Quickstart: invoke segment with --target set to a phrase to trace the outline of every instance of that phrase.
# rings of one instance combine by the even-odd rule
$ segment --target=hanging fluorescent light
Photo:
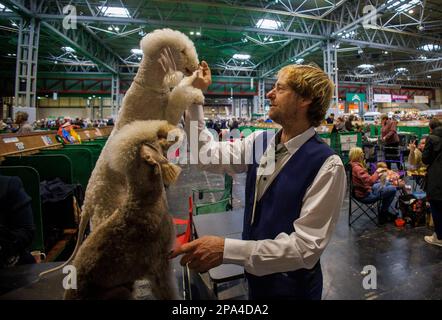
[[[276,30],[280,28],[282,25],[282,23],[278,21],[269,19],[259,19],[256,25],[257,28],[268,29]]]
[[[234,54],[233,57],[233,59],[242,60],[246,60],[250,59],[251,56],[248,54]]]
[[[305,60],[302,58],[300,58],[296,60],[295,63],[298,64],[302,64]]]

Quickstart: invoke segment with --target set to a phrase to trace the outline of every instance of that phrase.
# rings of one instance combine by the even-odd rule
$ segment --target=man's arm
[[[247,169],[246,158],[246,149],[251,148],[255,135],[252,134],[243,140],[235,138],[233,142],[227,141],[218,141],[215,137],[205,126],[203,110],[203,106],[199,105],[190,107],[185,114],[185,129],[190,152],[191,163],[199,165],[200,169],[218,173],[227,173],[232,175],[236,173],[245,172]],[[202,61],[200,69],[197,71],[197,76],[193,83],[193,86],[205,91],[211,83],[211,76],[210,69],[205,61]]]
[[[274,239],[254,241],[248,241],[209,236],[202,237],[178,249],[173,255],[185,254],[181,261],[182,264],[189,263],[189,267],[201,272],[206,271],[223,263],[230,263],[244,266],[246,271],[259,276],[277,272],[283,272],[292,271],[303,268],[311,268],[316,264],[329,241],[338,219],[346,188],[346,182],[345,171],[341,161],[338,156],[331,156],[323,165],[314,181],[305,194],[300,216],[294,223],[294,232],[289,235],[285,233],[281,233]]]

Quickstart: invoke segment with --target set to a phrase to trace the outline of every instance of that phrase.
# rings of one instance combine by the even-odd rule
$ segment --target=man
[[[424,239],[427,243],[442,247],[442,182],[441,178],[442,174],[442,127],[440,121],[437,119],[432,119],[429,124],[430,128],[430,134],[426,142],[422,155],[422,160],[424,164],[428,165],[427,172],[427,182],[426,191],[429,201],[434,224],[435,231],[432,236],[425,236]]]
[[[399,137],[397,133],[397,123],[392,119],[388,119],[388,117],[385,113],[381,117],[381,139],[384,144],[385,159],[387,164],[388,169],[391,169],[391,163],[395,162],[398,168],[398,170],[402,170],[402,165],[400,162]]]
[[[248,282],[250,299],[278,298],[283,299],[321,299],[322,289],[322,275],[319,258],[329,241],[337,221],[345,192],[345,171],[341,160],[315,133],[314,127],[319,125],[324,118],[331,99],[334,85],[325,73],[317,67],[305,65],[289,65],[280,70],[275,87],[266,95],[271,104],[269,117],[283,127],[272,139],[262,138],[264,134],[254,133],[242,141],[238,140],[233,143],[215,142],[201,127],[202,107],[189,109],[190,118],[198,121],[198,127],[209,141],[204,145],[216,158],[221,151],[235,158],[247,152],[247,148],[255,148],[257,141],[264,141],[264,154],[251,164],[219,165],[202,165],[204,169],[226,173],[247,172],[246,193],[243,240],[205,236],[186,244],[174,251],[172,257],[182,254],[181,264],[186,264],[200,273],[224,263],[238,264],[244,266]],[[210,78],[210,70],[203,62],[203,78]],[[274,150],[274,163],[270,163],[271,156]],[[265,170],[273,165],[273,170]]]

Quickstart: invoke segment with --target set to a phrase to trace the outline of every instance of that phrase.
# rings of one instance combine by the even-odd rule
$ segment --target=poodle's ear
[[[147,145],[143,144],[141,147],[140,152],[140,157],[150,165],[155,166],[157,166],[159,163],[155,160],[158,156],[158,151],[153,148]]]

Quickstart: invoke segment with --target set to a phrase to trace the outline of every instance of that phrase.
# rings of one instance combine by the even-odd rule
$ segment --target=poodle
[[[177,299],[176,291],[171,275],[169,263],[169,254],[174,244],[175,234],[173,223],[168,211],[164,186],[174,182],[180,173],[180,167],[170,163],[162,154],[169,143],[162,138],[164,129],[170,126],[164,121],[136,121],[123,127],[109,144],[109,150],[118,150],[114,153],[107,152],[109,166],[115,171],[120,173],[125,177],[128,188],[126,201],[115,209],[111,216],[96,228],[80,248],[73,262],[77,272],[77,289],[66,290],[64,299],[132,299],[131,289],[134,282],[145,277],[150,280],[153,294],[157,299]]]
[[[59,269],[71,261],[79,249],[87,226],[90,220],[92,229],[98,226],[110,216],[127,198],[127,186],[124,174],[113,169],[108,162],[108,155],[120,151],[112,149],[112,140],[122,127],[138,120],[165,120],[174,126],[178,123],[185,109],[194,104],[204,104],[204,96],[201,90],[193,87],[192,83],[195,78],[199,63],[195,47],[192,41],[183,33],[169,29],[159,29],[148,34],[141,40],[140,45],[143,52],[143,57],[136,75],[123,100],[123,104],[112,132],[97,162],[89,180],[82,209],[82,213],[76,246],[72,255],[65,264],[57,268],[46,271],[40,275]],[[163,133],[162,138],[167,138],[168,131]],[[187,76],[182,78],[183,74]]]

